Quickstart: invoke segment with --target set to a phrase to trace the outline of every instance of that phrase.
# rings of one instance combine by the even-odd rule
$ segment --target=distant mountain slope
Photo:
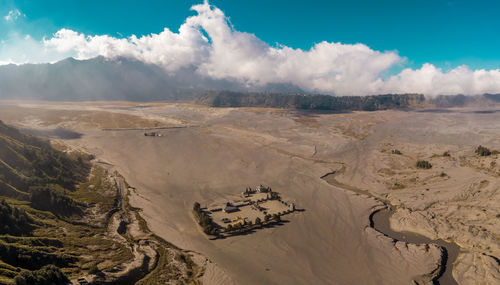
[[[61,101],[86,101],[109,100],[146,101],[191,101],[200,90],[216,90],[255,91],[294,92],[303,93],[303,91],[291,84],[271,84],[261,87],[250,87],[236,81],[212,79],[198,75],[194,69],[185,68],[174,73],[169,73],[160,67],[127,58],[109,59],[102,57],[98,57],[88,60],[77,60],[69,58],[53,64],[41,64],[11,65],[0,66],[0,99],[31,99]]]
[[[203,104],[215,107],[263,107],[286,108],[308,110],[348,111],[360,110],[369,111],[392,109],[408,109],[418,107],[425,101],[425,97],[420,94],[392,94],[372,96],[339,96],[317,95],[291,95],[267,93],[246,93],[223,91],[221,92],[208,92],[199,98],[197,102]]]
[[[500,94],[487,94],[480,96],[469,96],[459,95],[428,97],[418,94],[393,94],[366,96],[338,96],[306,94],[303,90],[291,83],[270,83],[264,86],[232,80],[210,78],[199,75],[194,67],[169,72],[158,66],[127,58],[106,59],[102,56],[87,60],[77,60],[69,58],[53,64],[0,65],[0,99],[26,99],[58,101],[109,101],[118,100],[144,102],[153,101],[198,103],[216,107],[269,107],[320,110],[345,111],[360,110],[405,109],[421,107],[424,101],[426,106],[437,107],[457,107],[500,102]]]

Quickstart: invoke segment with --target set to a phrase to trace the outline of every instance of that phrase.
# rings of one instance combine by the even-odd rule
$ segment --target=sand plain
[[[131,197],[132,204],[143,209],[143,215],[153,231],[168,241],[206,257],[204,284],[413,284],[414,280],[422,284],[431,284],[432,276],[440,264],[441,252],[439,247],[396,242],[369,227],[369,216],[375,210],[383,207],[382,203],[368,196],[330,185],[319,177],[344,167],[345,171],[336,178],[343,183],[367,190],[375,196],[390,200],[398,209],[391,219],[391,228],[415,232],[431,237],[456,241],[462,248],[453,273],[458,284],[498,284],[499,224],[498,166],[492,166],[493,156],[486,163],[473,155],[473,148],[480,144],[500,150],[500,115],[499,111],[484,112],[468,109],[427,112],[378,111],[337,114],[321,114],[273,109],[220,109],[178,104],[137,105],[121,103],[86,104],[85,116],[72,120],[66,117],[41,124],[36,112],[30,113],[32,121],[49,128],[63,127],[79,131],[83,137],[59,142],[96,154],[98,159],[113,164],[136,190]],[[285,225],[241,236],[218,240],[207,240],[193,220],[191,209],[195,200],[209,204],[241,192],[246,186],[267,184],[306,210],[287,216]],[[103,131],[99,123],[120,120],[122,115],[137,117],[146,127],[168,125],[188,126],[186,128],[162,130],[163,137],[145,137],[140,130]],[[17,108],[51,109],[51,114],[68,110],[68,104],[35,103],[30,106],[8,103]],[[12,124],[27,126],[27,121],[6,112],[0,112],[0,119]],[[412,164],[421,157],[430,160],[434,167],[427,171],[415,169]],[[96,111],[100,116],[89,125],[83,118],[92,117]],[[453,160],[436,156],[450,150]],[[390,149],[400,149],[404,155],[398,157],[390,153]],[[109,120],[103,119],[104,114],[114,114]],[[393,187],[395,183],[404,184],[405,188]],[[449,178],[440,177],[441,172],[445,172]],[[134,121],[133,127],[142,126]]]

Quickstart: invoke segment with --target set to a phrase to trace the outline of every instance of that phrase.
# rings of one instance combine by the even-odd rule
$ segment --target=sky
[[[340,1],[311,0],[305,1],[285,0],[212,0],[208,3],[187,0],[139,1],[112,1],[0,0],[0,64],[54,62],[70,56],[83,60],[100,55],[111,58],[125,56],[161,66],[172,72],[193,65],[198,73],[214,78],[230,78],[257,85],[276,82],[290,82],[308,91],[342,95],[361,95],[377,93],[414,92],[428,94],[472,94],[500,92],[500,28],[500,1],[433,0],[429,1],[362,0]]]

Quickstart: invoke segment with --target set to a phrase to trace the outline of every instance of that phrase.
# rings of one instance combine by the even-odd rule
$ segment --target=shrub
[[[396,183],[395,182],[391,188],[392,189],[394,190],[403,189],[405,188],[405,185],[397,182]]]
[[[31,232],[30,222],[32,222],[31,218],[26,214],[24,210],[16,207],[11,207],[3,198],[0,202],[0,234],[21,235]]]
[[[276,220],[274,221],[279,222],[281,219],[279,215],[278,214],[274,214],[273,216],[273,220]]]
[[[98,265],[94,264],[90,266],[88,272],[90,274],[96,274],[100,272],[100,271],[97,266]]]
[[[445,151],[443,154],[444,157],[450,157],[451,156],[449,152],[450,151]]]
[[[418,162],[417,160],[416,166],[417,168],[428,169],[432,168],[432,164],[430,162],[423,160],[419,160]]]
[[[193,206],[193,210],[196,212],[200,212],[201,208],[201,207],[200,203],[196,202],[195,202]]]
[[[27,271],[25,270],[15,277],[14,280],[16,285],[34,284],[45,285],[51,285],[68,284],[69,280],[59,268],[53,265],[47,265],[38,270],[32,271]]]
[[[393,151],[392,149],[392,154],[402,155],[402,152],[396,149],[394,149]]]
[[[491,151],[487,148],[480,145],[476,148],[475,153],[481,156],[487,156],[491,155]]]

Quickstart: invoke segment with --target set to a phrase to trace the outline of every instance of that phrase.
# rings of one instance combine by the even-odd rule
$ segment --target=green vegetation
[[[95,264],[94,264],[90,266],[88,272],[90,274],[96,274],[100,272],[100,270],[99,270],[97,265]]]
[[[57,215],[70,216],[73,214],[81,214],[81,210],[79,206],[74,200],[69,197],[65,195],[64,191],[53,189],[47,186],[42,187],[36,187],[30,188],[30,199],[32,207],[39,210],[50,211]]]
[[[261,219],[258,217],[255,219],[255,224],[260,226],[262,223]]]
[[[202,210],[200,204],[196,201],[193,206],[193,212],[197,220],[199,225],[203,228],[204,233],[210,235],[216,236],[220,233],[219,232],[216,226],[213,221],[212,217]]]
[[[432,168],[432,164],[429,162],[425,160],[418,160],[416,164],[416,166],[417,168],[428,169]]]
[[[451,157],[450,152],[449,151],[445,151],[442,156],[445,157]]]
[[[14,279],[16,285],[26,285],[30,284],[47,285],[52,285],[67,284],[69,280],[59,268],[55,266],[51,265],[47,265],[38,270],[32,271],[23,271],[18,275]]]
[[[24,209],[20,209],[16,207],[11,207],[4,199],[0,199],[0,234],[21,235],[25,235],[30,233],[33,227],[29,224],[33,221],[26,213]]]
[[[391,94],[371,96],[339,96],[317,95],[292,95],[273,93],[252,93],[225,91],[212,91],[200,96],[196,103],[208,105],[214,107],[261,107],[284,108],[311,110],[346,111],[353,111],[357,110],[370,111],[392,109],[405,109],[425,102],[425,97],[420,94]]]
[[[91,260],[93,263],[107,261],[106,270],[132,259],[132,254],[128,248],[104,237],[106,222],[101,222],[102,227],[86,224],[95,222],[93,217],[83,217],[84,209],[100,201],[109,201],[113,204],[116,193],[106,192],[104,180],[104,172],[94,169],[90,180],[86,181],[90,171],[92,156],[81,153],[66,153],[53,149],[49,142],[23,134],[13,128],[6,126],[0,120],[0,284],[67,284],[67,276],[86,273]],[[103,214],[111,209],[103,204],[97,211]]]
[[[53,149],[49,142],[25,135],[5,125],[0,120],[0,284],[68,284],[68,279],[101,272],[105,274],[122,267],[134,258],[130,245],[138,241],[129,233],[123,234],[128,244],[110,237],[109,227],[113,213],[122,210],[123,201],[124,214],[135,218],[143,235],[140,240],[146,240],[157,250],[159,259],[151,273],[146,269],[134,278],[141,278],[147,275],[139,284],[164,284],[178,279],[185,284],[195,284],[201,271],[187,255],[184,259],[187,264],[171,263],[173,255],[178,249],[150,232],[145,221],[139,214],[139,209],[130,207],[127,197],[122,198],[118,191],[114,177],[120,177],[117,173],[110,174],[107,169],[97,166],[91,167],[92,156],[77,152],[66,153]],[[187,272],[187,277],[180,276],[183,272]]]
[[[395,149],[390,152],[393,154],[402,155],[402,152],[396,149]]]
[[[273,220],[277,222],[281,221],[280,215],[276,214],[274,214],[272,218]]]
[[[270,199],[273,200],[280,200],[281,198],[279,194],[280,193],[274,192],[270,192]]]
[[[492,153],[489,149],[480,145],[476,148],[475,152],[477,155],[482,156],[490,156]]]

